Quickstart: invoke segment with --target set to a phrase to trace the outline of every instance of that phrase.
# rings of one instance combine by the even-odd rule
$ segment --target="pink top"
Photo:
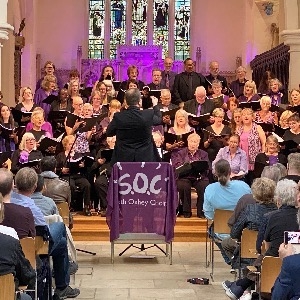
[[[42,130],[44,130],[49,133],[51,138],[53,137],[53,133],[52,126],[49,122],[44,122],[44,123],[41,127]],[[29,122],[26,126],[26,132],[31,131],[29,130],[33,129],[33,125],[32,122]]]

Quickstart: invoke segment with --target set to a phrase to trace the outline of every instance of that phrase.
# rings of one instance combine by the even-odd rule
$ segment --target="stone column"
[[[289,90],[296,88],[298,89],[300,82],[300,77],[299,73],[300,67],[300,37],[299,20],[298,9],[299,9],[297,0],[284,0],[285,24],[285,29],[280,33],[284,43],[290,47],[289,53],[290,52],[289,77]]]
[[[3,46],[2,44],[3,40],[8,40],[8,37],[9,31],[14,29],[11,25],[7,23],[7,6],[8,0],[0,0],[0,89],[1,91],[1,86],[2,80],[1,76],[2,70],[1,59],[2,61],[2,55],[1,51]]]

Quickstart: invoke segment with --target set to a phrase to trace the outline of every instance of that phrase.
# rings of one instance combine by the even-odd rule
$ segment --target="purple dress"
[[[44,109],[45,113],[45,120],[47,120],[48,115],[50,111],[51,105],[46,103],[42,103],[44,102],[42,101],[48,97],[48,95],[44,89],[40,88],[36,91],[36,92],[34,96],[34,103],[40,107]],[[57,92],[51,92],[51,94],[57,96]]]

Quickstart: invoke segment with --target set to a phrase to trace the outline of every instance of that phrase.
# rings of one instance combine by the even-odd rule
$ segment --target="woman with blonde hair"
[[[175,115],[174,126],[169,128],[168,132],[173,134],[176,135],[182,135],[190,132],[194,132],[196,130],[189,125],[188,116],[187,112],[183,109],[179,109],[176,113]],[[172,144],[168,143],[166,143],[166,150],[169,151],[176,150],[174,149],[182,148],[184,144],[181,140]]]
[[[279,121],[279,125],[284,129],[288,129],[289,127],[288,121],[289,117],[290,117],[294,114],[293,112],[289,110],[285,110],[281,115]]]
[[[271,166],[277,163],[280,163],[285,166],[287,165],[287,160],[286,156],[280,153],[279,154],[280,148],[280,146],[278,140],[275,136],[271,135],[266,139],[265,150],[265,151],[261,153],[257,154],[256,159],[255,157],[254,172],[254,177],[256,178],[260,177],[263,170],[265,166]]]
[[[257,90],[255,82],[253,80],[249,80],[245,83],[243,95],[238,98],[239,102],[249,102],[258,101],[260,97],[259,96],[257,93]]]
[[[223,124],[225,113],[223,109],[221,108],[215,108],[212,113],[212,115],[214,119],[214,123],[211,125],[205,128],[203,142],[204,140],[204,147],[208,154],[209,159],[211,162],[214,161],[219,150],[223,147],[227,145],[227,140],[228,140],[231,133],[231,131],[229,127]]]
[[[43,80],[41,84],[41,86],[36,92],[34,96],[34,102],[40,107],[44,109],[45,113],[46,120],[50,111],[51,105],[43,102],[48,96],[53,95],[57,96],[57,80],[55,76],[53,75],[46,75]]]
[[[76,96],[80,96],[79,89],[79,80],[75,79],[71,80],[68,86],[68,94],[71,99]]]
[[[23,136],[19,146],[19,149],[13,152],[12,159],[11,171],[14,175],[15,174],[24,166],[29,162],[33,161],[37,161],[36,167],[34,167],[37,171],[39,168],[39,163],[38,161],[42,159],[42,154],[37,148],[36,144],[36,140],[33,134],[29,132],[26,132]]]
[[[298,107],[300,104],[300,90],[298,89],[292,89],[290,93],[290,97],[289,101],[290,105],[286,108],[289,110],[295,111],[293,109],[294,107]]]

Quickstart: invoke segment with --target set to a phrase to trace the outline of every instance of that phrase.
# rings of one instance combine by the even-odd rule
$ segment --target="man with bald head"
[[[195,99],[190,100],[184,103],[184,110],[185,110],[189,113],[199,116],[207,113],[211,113],[213,111],[214,107],[214,102],[206,98],[206,91],[204,87],[200,86],[196,88],[195,93]]]
[[[175,76],[178,74],[172,71],[173,63],[173,59],[170,57],[166,57],[164,60],[164,69],[161,73],[162,79],[162,84],[168,88],[168,89],[172,90],[174,84]]]

